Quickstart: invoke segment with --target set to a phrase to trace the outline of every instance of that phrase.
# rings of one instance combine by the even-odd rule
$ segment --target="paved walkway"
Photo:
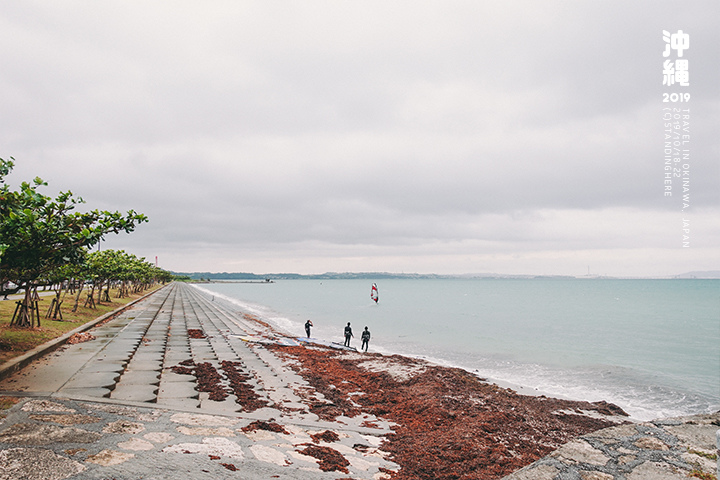
[[[383,435],[390,432],[391,425],[368,415],[326,423],[310,412],[307,397],[317,404],[327,401],[269,350],[240,337],[272,338],[274,333],[243,313],[226,310],[191,287],[175,283],[146,298],[111,321],[92,330],[95,340],[64,347],[0,382],[0,394],[20,397],[21,401],[0,417],[0,480],[124,479],[197,479],[202,478],[283,479],[380,479],[398,468],[378,450]],[[688,478],[690,474],[716,472],[716,433],[720,425],[720,413],[634,425],[622,425],[590,434],[567,444],[549,456],[509,476],[505,480],[664,480]],[[238,388],[225,399],[214,400],[199,386],[195,375],[187,375],[177,368],[208,364],[211,371],[228,373],[226,361],[231,363],[234,373],[264,407],[244,408]],[[219,379],[225,391],[234,388],[227,379]],[[328,471],[339,457],[340,470]]]

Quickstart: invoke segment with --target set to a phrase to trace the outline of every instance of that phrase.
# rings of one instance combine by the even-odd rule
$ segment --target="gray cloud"
[[[107,245],[163,259],[163,266],[176,270],[390,270],[456,272],[493,270],[512,273],[584,273],[588,262],[602,263],[610,274],[666,274],[717,267],[720,257],[716,218],[720,208],[717,126],[720,122],[720,44],[714,19],[720,7],[712,0],[689,3],[661,2],[389,2],[275,4],[264,2],[162,5],[141,3],[103,4],[68,2],[11,4],[0,7],[0,26],[5,34],[0,46],[0,143],[2,156],[19,160],[11,181],[41,176],[55,189],[72,190],[86,198],[91,207],[140,210],[152,219],[131,236],[108,239]],[[681,202],[663,197],[662,29],[691,33],[692,155],[693,249],[681,249]]]

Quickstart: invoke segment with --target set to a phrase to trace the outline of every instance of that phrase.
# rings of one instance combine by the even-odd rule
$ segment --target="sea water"
[[[376,305],[370,298],[371,280],[280,280],[273,283],[213,283],[197,287],[236,309],[253,313],[291,335],[305,336],[303,324],[310,318],[314,324],[312,337],[341,342],[344,325],[350,322],[355,334],[353,345],[359,348],[361,332],[367,325],[372,334],[370,350],[421,357],[443,365],[459,366],[482,376],[558,397],[592,401],[605,400],[619,405],[636,419],[643,420],[717,411],[720,407],[720,280],[669,280],[571,279],[536,278],[532,279],[376,279],[381,298]]]

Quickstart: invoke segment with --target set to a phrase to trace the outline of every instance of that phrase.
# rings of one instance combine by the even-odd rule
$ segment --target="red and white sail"
[[[371,299],[375,301],[377,303],[379,298],[377,286],[374,282],[372,285],[371,292]]]

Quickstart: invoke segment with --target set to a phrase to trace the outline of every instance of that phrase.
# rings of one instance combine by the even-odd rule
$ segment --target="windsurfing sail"
[[[371,293],[371,299],[375,301],[377,303],[379,298],[378,293],[377,285],[374,283],[372,284]]]

